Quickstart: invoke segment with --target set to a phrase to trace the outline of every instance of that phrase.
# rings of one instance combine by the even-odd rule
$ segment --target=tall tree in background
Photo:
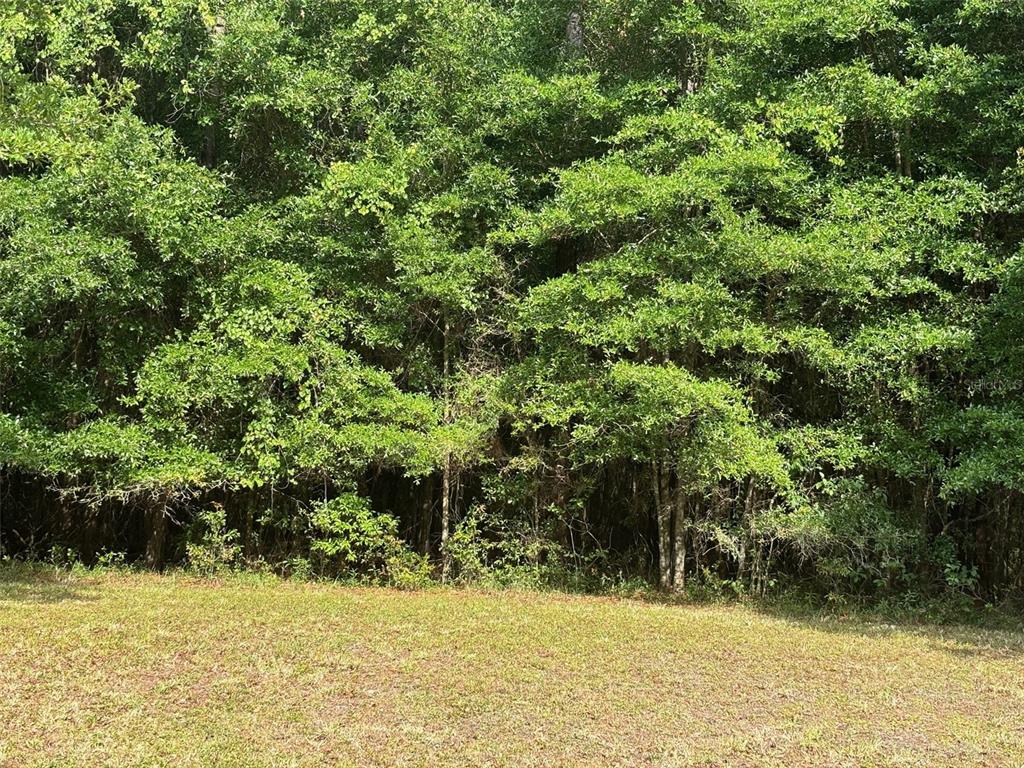
[[[157,564],[182,557],[189,526],[215,504],[254,560],[305,557],[322,528],[367,532],[375,515],[433,561],[445,579],[465,570],[469,539],[482,559],[538,568],[641,570],[670,590],[711,579],[758,591],[786,582],[868,593],[953,589],[992,599],[1024,590],[1024,521],[1019,338],[1024,39],[1021,9],[1001,0],[797,2],[793,0],[357,0],[234,2],[188,0],[11,0],[0,12],[0,540],[14,553],[69,545],[87,557],[117,547]]]

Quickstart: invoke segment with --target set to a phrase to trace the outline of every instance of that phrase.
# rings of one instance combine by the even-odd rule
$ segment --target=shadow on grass
[[[743,608],[792,625],[844,637],[859,636],[869,639],[909,636],[925,639],[931,649],[967,659],[1002,659],[1024,657],[1024,611],[1019,605],[985,609],[936,601],[897,609],[869,604],[834,605],[806,595],[801,599],[791,596],[759,599],[724,597],[719,593],[673,595],[651,589],[618,596],[649,603],[684,608]]]
[[[560,594],[601,599],[622,599],[677,608],[737,608],[749,610],[794,626],[844,637],[858,636],[874,640],[911,636],[925,640],[931,649],[969,660],[1024,658],[1024,613],[1019,609],[1005,608],[990,610],[960,606],[955,609],[939,602],[895,610],[860,604],[835,605],[809,599],[780,598],[755,600],[739,598],[727,599],[718,594],[671,595],[651,589],[609,592],[571,589],[534,589],[526,591],[552,595]],[[98,587],[89,577],[89,571],[74,572],[38,563],[0,561],[0,607],[7,603],[48,604],[98,600]],[[247,580],[246,573],[238,573],[207,580],[211,586],[221,586],[235,579]],[[499,599],[503,588],[485,590]],[[204,583],[204,578],[192,575],[193,583]],[[479,588],[469,585],[470,592]]]
[[[795,607],[781,603],[764,602],[752,606],[758,613],[815,631],[844,636],[856,635],[869,639],[881,639],[910,636],[925,640],[931,650],[949,654],[965,659],[1003,659],[1024,657],[1024,631],[1018,618],[1001,614],[931,619],[914,616],[885,616],[862,610],[838,614],[819,609]]]
[[[72,601],[80,602],[97,600],[93,589],[81,579],[71,575],[65,571],[42,565],[17,562],[0,562],[0,606],[7,603],[51,604]]]

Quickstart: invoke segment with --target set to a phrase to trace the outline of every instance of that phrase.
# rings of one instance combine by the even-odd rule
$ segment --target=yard
[[[739,606],[670,606],[630,600],[512,592],[491,593],[438,589],[415,592],[246,579],[202,580],[179,575],[82,574],[0,569],[0,766],[303,766],[322,765],[485,766],[1024,766],[1024,634],[970,628],[890,626],[855,620],[796,619]]]

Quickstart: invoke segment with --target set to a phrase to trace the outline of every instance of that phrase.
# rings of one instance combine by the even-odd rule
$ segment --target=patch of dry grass
[[[440,590],[409,593],[294,583],[206,582],[178,576],[106,575],[50,580],[0,573],[0,765],[7,766],[468,766],[987,766],[1024,767],[1024,636],[1017,633],[943,628],[901,628],[870,624],[773,618],[743,607],[678,607],[584,597]]]

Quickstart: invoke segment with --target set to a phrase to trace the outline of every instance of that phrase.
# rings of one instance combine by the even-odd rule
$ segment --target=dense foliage
[[[1024,6],[1013,0],[158,0],[2,0],[0,14],[0,537],[4,554],[73,550],[88,559],[115,550],[159,565],[172,560],[262,562],[285,569],[470,578],[495,570],[547,578],[646,575],[669,589],[702,582],[758,592],[789,585],[868,595],[953,590],[993,600],[1024,591],[1024,267]]]

